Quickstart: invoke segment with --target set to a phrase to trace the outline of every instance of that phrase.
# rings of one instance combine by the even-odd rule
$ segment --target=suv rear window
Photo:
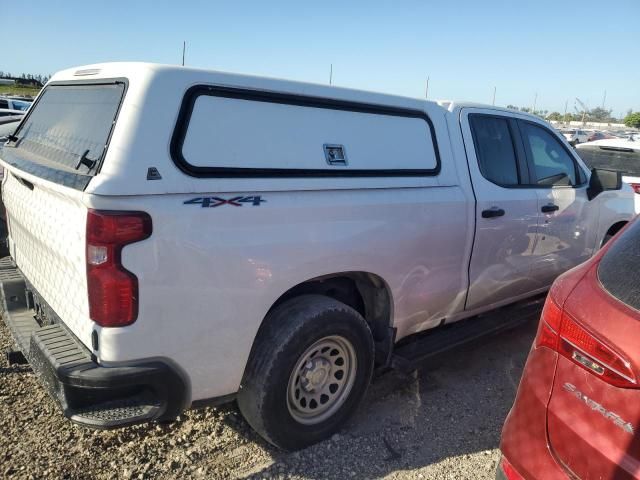
[[[576,150],[579,155],[589,168],[598,168],[614,170],[622,172],[622,174],[630,176],[640,176],[640,142],[638,142],[638,148],[634,149],[630,148],[618,147],[610,146],[586,145]]]
[[[46,87],[27,117],[15,134],[15,139],[2,150],[1,155],[4,160],[22,169],[41,176],[44,171],[52,169],[88,177],[96,174],[105,151],[115,118],[122,99],[125,87],[123,83],[79,85],[53,85]],[[49,175],[48,179],[56,181],[63,177],[58,175]]]
[[[640,221],[636,221],[620,235],[602,258],[598,267],[598,275],[601,285],[613,296],[627,305],[635,309],[640,310],[640,268]]]

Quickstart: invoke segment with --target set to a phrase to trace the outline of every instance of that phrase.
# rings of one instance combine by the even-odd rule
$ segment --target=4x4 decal
[[[199,205],[203,208],[209,208],[218,207],[224,205],[229,205],[237,207],[241,207],[245,204],[249,204],[253,206],[260,206],[260,204],[266,202],[261,196],[240,196],[227,199],[213,196],[215,197],[197,197],[183,202],[184,204],[193,205]]]

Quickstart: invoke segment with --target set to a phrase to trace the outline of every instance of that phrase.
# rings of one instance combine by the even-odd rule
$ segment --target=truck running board
[[[78,408],[68,416],[74,422],[86,426],[101,429],[113,428],[147,421],[158,417],[162,412],[162,406],[158,400],[150,393],[144,391],[136,395],[133,395],[127,398],[104,401],[100,403]]]
[[[403,339],[395,349],[391,362],[391,367],[405,373],[409,373],[434,358],[443,353],[478,339],[510,330],[540,316],[546,295],[546,293],[523,302],[504,307],[494,311],[447,325]]]

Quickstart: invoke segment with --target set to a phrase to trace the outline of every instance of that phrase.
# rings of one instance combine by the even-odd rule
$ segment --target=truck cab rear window
[[[96,174],[103,156],[124,91],[124,83],[77,85],[51,85],[46,88],[17,132],[11,149],[5,149],[3,156],[17,157],[47,168],[73,172],[87,176]]]
[[[483,176],[488,180],[498,185],[505,186],[515,186],[519,184],[519,178],[516,155],[507,118],[503,118],[481,115],[471,115],[470,120],[480,169]]]

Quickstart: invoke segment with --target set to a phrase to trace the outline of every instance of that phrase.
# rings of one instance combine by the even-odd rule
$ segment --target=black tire
[[[352,308],[334,299],[319,295],[303,295],[287,301],[277,307],[268,314],[256,337],[237,397],[237,402],[244,417],[256,432],[273,445],[286,450],[295,450],[311,445],[332,435],[353,413],[362,399],[370,382],[373,369],[374,345],[370,329],[361,315]],[[312,345],[330,336],[345,339],[350,343],[357,362],[351,374],[353,382],[331,416],[315,424],[304,424],[295,419],[290,410],[288,393],[293,370]]]

